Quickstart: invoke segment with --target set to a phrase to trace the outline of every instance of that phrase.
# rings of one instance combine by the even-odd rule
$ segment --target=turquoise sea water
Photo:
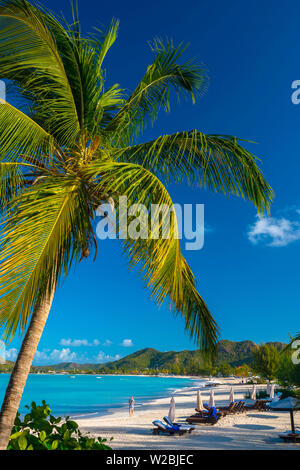
[[[128,404],[128,400],[130,396],[134,396],[136,407],[140,406],[151,399],[170,395],[176,390],[193,385],[194,381],[187,379],[159,377],[143,377],[79,375],[74,376],[66,375],[41,375],[31,374],[28,379],[23,395],[20,407],[21,414],[26,411],[24,405],[29,404],[34,400],[38,405],[43,399],[50,405],[53,415],[66,415],[77,416],[83,414],[103,414],[110,408],[118,408]],[[9,374],[0,374],[0,402],[2,402],[9,378]]]

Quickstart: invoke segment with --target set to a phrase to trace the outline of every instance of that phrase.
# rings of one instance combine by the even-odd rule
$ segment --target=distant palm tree
[[[295,342],[297,341],[298,342],[300,341],[300,331],[299,333],[294,336],[294,337],[290,335],[290,340],[288,344],[282,349],[282,353],[284,353],[293,349],[293,345],[295,344],[295,348],[299,347],[298,346],[298,344],[296,346]]]
[[[169,92],[172,87],[178,95],[189,95],[193,98],[205,89],[207,81],[205,69],[190,61],[178,64],[185,47],[156,39],[152,45],[154,59],[136,89],[127,97],[117,84],[105,89],[105,73],[102,67],[104,58],[117,37],[118,21],[113,21],[106,32],[87,38],[82,37],[77,11],[73,11],[73,21],[71,25],[42,8],[38,9],[24,0],[0,0],[0,77],[6,80],[21,97],[25,108],[19,109],[4,101],[0,105],[0,173],[2,222],[0,263],[0,326],[4,327],[5,341],[10,340],[19,328],[22,334],[28,328],[7,389],[0,416],[0,449],[5,449],[33,359],[49,313],[55,289],[60,279],[68,273],[72,264],[89,254],[95,240],[93,226],[96,207],[104,201],[117,200],[118,194],[127,196],[130,203],[138,202],[150,207],[151,203],[173,205],[163,182],[175,181],[179,183],[185,180],[196,186],[243,196],[253,202],[260,213],[268,206],[273,193],[257,167],[255,157],[241,146],[233,136],[205,135],[196,130],[161,136],[150,142],[142,143],[136,141],[148,122],[156,119],[161,108],[168,110],[170,105]],[[139,265],[145,281],[158,303],[169,297],[175,313],[184,319],[186,329],[202,350],[211,351],[217,342],[218,328],[207,307],[195,288],[194,276],[181,253],[177,234],[176,218],[173,214],[171,240],[149,238],[145,240],[125,240],[125,247],[131,266]]]

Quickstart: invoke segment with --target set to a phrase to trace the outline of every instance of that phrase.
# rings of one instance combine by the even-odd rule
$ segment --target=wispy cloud
[[[4,356],[5,360],[11,361],[15,361],[17,357],[18,353],[18,350],[16,348],[6,349]]]
[[[57,362],[71,362],[77,359],[77,356],[75,352],[71,352],[70,348],[65,348],[61,349],[55,349],[51,350],[47,349],[42,351],[37,350],[34,359],[34,364],[42,364],[51,363],[53,364]],[[18,355],[18,351],[16,348],[12,348],[5,351],[5,360],[11,361],[15,361]]]
[[[86,346],[98,346],[100,343],[101,342],[97,339],[95,339],[91,342],[90,342],[86,339],[77,339],[71,340],[73,339],[68,339],[62,338],[60,341],[60,345],[63,346],[77,347]]]
[[[121,358],[122,357],[118,354],[114,355],[108,355],[103,352],[104,351],[99,351],[98,355],[95,358],[96,362],[103,363],[117,360]]]
[[[72,362],[78,359],[76,353],[71,351],[70,348],[64,348],[60,350],[59,349],[55,349],[51,351],[37,351],[35,355],[34,362],[40,364],[52,363],[53,364],[59,362]]]
[[[133,345],[133,343],[131,339],[124,339],[121,344],[121,346],[128,347],[132,347]]]
[[[108,339],[107,338],[103,344],[103,346],[111,346],[113,344],[112,341],[111,341]]]
[[[250,226],[247,235],[250,242],[254,244],[262,243],[272,247],[281,247],[286,246],[295,241],[300,240],[300,209],[295,209],[293,212],[293,217],[264,217],[266,218],[258,217],[254,224]]]
[[[85,363],[89,362],[94,363],[104,363],[114,361],[120,359],[121,355],[117,354],[113,355],[109,355],[102,351],[99,351],[96,355],[88,356],[85,351],[83,354],[79,354],[73,351],[69,348],[63,348],[61,349],[49,349],[37,350],[33,361],[34,365],[53,365],[62,362],[72,362]],[[15,361],[18,355],[18,351],[16,348],[12,348],[5,351],[4,359],[7,361]]]

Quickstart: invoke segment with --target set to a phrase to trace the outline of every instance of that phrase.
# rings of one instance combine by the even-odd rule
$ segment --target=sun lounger
[[[153,428],[153,434],[158,435],[162,433],[162,434],[175,435],[175,434],[182,435],[188,432],[188,430],[184,429],[180,429],[180,427],[176,425],[170,426],[169,426],[165,424],[161,421],[160,420],[157,420],[153,421],[155,428]]]
[[[169,418],[166,416],[163,418],[167,425],[171,427],[174,426],[178,426],[181,430],[185,430],[186,432],[191,433],[195,428],[195,427],[183,424],[171,422]]]
[[[207,411],[205,415],[204,413],[204,417],[209,417],[212,412],[213,409],[217,410],[216,411],[216,413],[219,418],[226,415],[226,413],[222,410],[214,408],[216,407],[211,407],[207,404],[203,404]]]
[[[299,442],[300,444],[300,432],[296,431],[297,432],[293,433],[289,431],[286,431],[288,432],[278,434],[280,435],[278,436],[285,441],[283,442]]]
[[[279,403],[277,402],[280,401],[282,394],[282,392],[278,392],[274,398],[272,400],[268,400],[266,403],[266,409],[268,410],[270,406],[271,406],[275,403]]]
[[[235,407],[233,412],[236,413],[243,413],[245,410],[245,401],[240,401],[236,404],[238,405]]]
[[[198,424],[209,424],[214,425],[218,420],[220,416],[218,416],[217,411],[215,407],[212,407],[207,415],[208,416],[192,415],[185,420],[189,423]]]
[[[217,411],[218,409],[221,412],[225,415],[227,414],[234,413],[236,408],[237,408],[238,404],[237,402],[231,402],[229,406],[225,407],[218,407]]]
[[[244,407],[245,407],[246,410],[266,411],[267,407],[267,405],[264,401],[260,400],[256,400],[253,404],[245,403]]]
[[[203,410],[197,410],[199,409],[195,408],[196,413],[200,415],[206,416],[209,411],[209,406],[208,408]]]
[[[233,408],[237,406],[237,402],[233,401],[234,402],[231,402],[229,406],[224,406],[218,407],[219,410],[224,411],[229,411],[233,410]]]

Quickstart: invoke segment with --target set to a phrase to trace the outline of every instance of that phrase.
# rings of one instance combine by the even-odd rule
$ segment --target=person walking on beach
[[[134,403],[135,401],[132,395],[131,398],[129,400],[129,416],[133,416],[134,410]]]

